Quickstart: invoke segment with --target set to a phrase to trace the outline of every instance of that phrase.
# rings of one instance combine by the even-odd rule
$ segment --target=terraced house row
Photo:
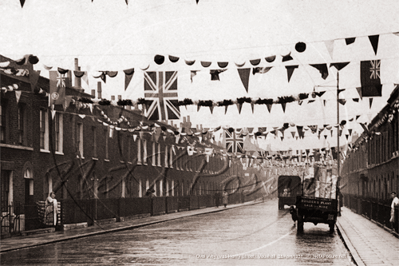
[[[376,116],[366,128],[366,129],[354,143],[352,148],[343,164],[341,172],[342,179],[342,183],[346,185],[343,189],[345,200],[345,204],[359,213],[367,216],[385,226],[390,227],[389,218],[391,200],[390,195],[391,191],[399,192],[399,87],[397,85],[389,98],[386,105]],[[397,215],[396,220],[398,222],[398,209],[395,215]],[[399,228],[394,228],[398,232]]]
[[[0,144],[1,152],[1,193],[2,233],[35,229],[43,226],[38,209],[38,202],[45,200],[49,192],[55,191],[57,200],[61,201],[61,223],[93,222],[97,220],[137,214],[155,211],[154,206],[149,207],[146,197],[146,192],[151,189],[161,212],[173,211],[197,207],[216,204],[215,194],[220,194],[230,176],[239,175],[242,170],[242,165],[239,160],[230,160],[220,152],[222,148],[209,141],[209,135],[201,134],[201,139],[196,135],[179,134],[179,129],[166,123],[156,121],[148,121],[138,110],[116,105],[92,105],[76,100],[80,98],[93,99],[94,96],[84,93],[81,89],[69,86],[66,89],[66,96],[75,96],[67,106],[57,105],[53,108],[48,105],[49,79],[39,76],[36,84],[32,87],[32,65],[28,62],[22,65],[1,56],[0,62],[10,61],[8,68],[14,71],[0,70],[1,104]],[[181,125],[183,132],[190,129],[191,125],[188,121]],[[206,149],[219,152],[205,154]],[[229,181],[232,191],[236,185]],[[190,146],[195,146],[195,152],[191,150]]]

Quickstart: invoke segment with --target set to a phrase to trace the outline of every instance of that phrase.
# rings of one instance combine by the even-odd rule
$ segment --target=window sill
[[[0,147],[8,148],[17,149],[24,150],[33,151],[34,149],[30,147],[15,145],[8,144],[2,143],[0,143]]]
[[[64,153],[62,152],[56,151],[55,154],[58,155],[64,155]]]
[[[40,149],[40,152],[46,153],[50,153],[50,151],[45,149]]]
[[[100,159],[93,157],[92,156],[92,160],[97,161]]]
[[[110,162],[110,160],[108,159],[104,159],[105,162]]]

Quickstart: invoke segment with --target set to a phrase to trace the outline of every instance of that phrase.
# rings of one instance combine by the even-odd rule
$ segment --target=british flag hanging
[[[229,153],[235,153],[233,154],[239,153],[243,153],[243,141],[244,143],[243,137],[238,136],[235,130],[231,132],[230,132],[227,130],[225,130],[225,135],[226,151]]]
[[[150,120],[176,120],[180,119],[180,112],[178,103],[177,80],[178,71],[160,71],[158,72],[144,72],[144,95],[145,99],[149,102],[148,107],[146,111],[146,117]]]
[[[381,61],[379,60],[372,60],[370,61],[361,61],[361,97],[378,97],[382,95],[382,86],[380,77]]]

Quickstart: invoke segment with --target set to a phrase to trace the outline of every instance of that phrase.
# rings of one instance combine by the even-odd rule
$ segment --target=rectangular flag
[[[177,77],[178,71],[167,71],[165,72],[161,71],[155,72],[151,72],[144,72],[144,97],[149,103],[146,111],[146,115],[149,120],[176,120],[180,119],[180,111],[178,103],[178,90],[177,86],[178,84]]]
[[[225,135],[226,151],[229,153],[243,153],[243,141],[244,143],[243,137],[238,136],[236,132],[234,131],[230,133],[228,130],[225,130],[224,135]]]
[[[369,61],[361,61],[361,97],[369,97],[382,96],[382,87],[380,78],[380,74],[381,60],[371,60]]]
[[[66,74],[61,74],[57,71],[50,71],[49,81],[50,83],[50,107],[52,104],[56,105],[60,105],[64,104],[66,91],[66,87],[71,86],[71,82],[70,75],[67,74],[70,72],[64,73]]]

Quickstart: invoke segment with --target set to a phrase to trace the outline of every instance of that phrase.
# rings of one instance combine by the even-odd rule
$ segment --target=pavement
[[[341,210],[341,215],[338,219],[337,224],[338,229],[346,245],[351,253],[354,260],[358,266],[369,265],[399,265],[399,240],[393,233],[386,230],[370,220],[351,211],[350,209],[343,207]]]
[[[201,209],[178,212],[163,215],[151,216],[144,218],[111,223],[103,225],[98,225],[65,231],[52,231],[40,234],[27,235],[21,236],[14,236],[10,238],[6,238],[1,240],[0,254],[6,252],[29,248],[64,241],[101,234],[131,229],[178,219],[186,217],[210,213],[223,211],[234,208],[261,203],[263,201],[250,201],[240,204],[229,204],[226,208],[222,206],[205,208]]]

